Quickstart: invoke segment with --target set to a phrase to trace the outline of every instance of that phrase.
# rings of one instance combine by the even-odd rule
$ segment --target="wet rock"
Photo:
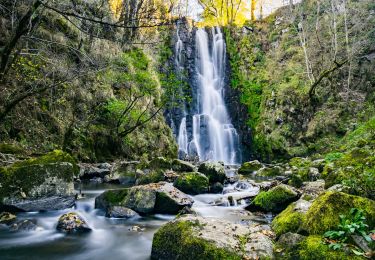
[[[305,239],[305,236],[295,233],[288,232],[286,233],[281,235],[278,241],[279,244],[287,248],[293,248],[295,247]]]
[[[211,185],[209,190],[211,194],[212,193],[222,193],[224,188],[223,184],[219,183],[221,182],[217,182]]]
[[[325,188],[325,181],[323,180],[316,180],[318,181],[310,182],[304,182],[301,188],[302,191],[304,195],[307,195],[311,197],[311,199],[315,199],[317,197],[325,191],[324,186]]]
[[[133,227],[129,228],[129,231],[136,232],[141,232],[145,231],[145,228],[143,228],[139,226],[131,226]]]
[[[117,183],[127,185],[134,185],[136,182],[137,178],[143,174],[144,173],[137,169],[138,164],[139,166],[139,161],[120,161],[115,163],[111,172],[109,175],[105,176],[104,181],[110,183]]]
[[[223,165],[217,162],[203,162],[199,167],[198,171],[202,173],[208,177],[210,183],[214,183],[218,182],[223,183],[226,178],[225,170]]]
[[[238,173],[241,174],[245,175],[253,173],[253,172],[258,170],[264,166],[257,160],[253,160],[255,161],[251,161],[243,163],[239,169],[238,168]]]
[[[176,214],[185,207],[191,207],[194,201],[188,196],[174,187],[171,183],[161,182],[151,184],[135,186],[127,189],[109,190],[103,193],[95,199],[95,208],[106,210],[111,206],[123,206],[131,209],[141,214],[151,214],[155,213],[168,214]]]
[[[273,245],[271,237],[272,233],[269,229],[262,225],[246,226],[229,222],[225,220],[213,218],[204,218],[190,215],[186,215],[167,223],[158,230],[155,234],[153,240],[151,258],[154,259],[202,259],[202,255],[207,259],[246,259],[273,258]]]
[[[3,224],[8,225],[12,223],[16,220],[16,216],[8,212],[2,212],[0,215],[0,224]]]
[[[280,184],[266,192],[262,192],[258,194],[252,202],[246,209],[252,211],[278,212],[280,212],[286,208],[291,202],[296,201],[299,197],[299,192],[294,188],[288,185]]]
[[[72,212],[71,212],[61,216],[58,221],[57,227],[56,228],[58,231],[70,234],[75,233],[84,233],[89,232],[92,230],[91,229],[83,218],[76,213]]]
[[[134,211],[128,208],[120,206],[109,206],[107,209],[106,213],[106,217],[111,218],[132,218],[138,216],[138,214]]]
[[[174,171],[181,172],[195,172],[197,169],[194,165],[188,162],[182,160],[176,159],[172,161],[172,168]]]
[[[30,220],[26,219],[26,220],[19,221],[15,223],[12,224],[9,229],[10,229],[10,231],[18,232],[25,231],[33,231],[37,229],[38,227],[35,220]]]
[[[177,213],[180,215],[191,214],[195,215],[197,214],[194,210],[193,211],[191,207],[185,207]]]
[[[73,158],[69,155],[61,151],[55,151],[40,157],[14,163],[13,165],[0,169],[0,171],[5,172],[7,177],[6,179],[1,179],[2,174],[0,174],[0,183],[3,183],[0,187],[0,209],[9,209],[6,211],[30,211],[51,210],[68,208],[74,205],[74,186],[73,182],[75,174],[78,174],[78,169]]]
[[[188,194],[194,195],[198,194],[207,193],[209,188],[209,180],[204,174],[196,172],[191,172],[189,173],[184,173],[177,177],[173,185],[178,189]]]
[[[105,176],[110,174],[110,168],[100,168],[95,165],[91,164],[81,164],[79,165],[80,169],[80,179],[83,180],[90,180],[96,178],[104,178]]]

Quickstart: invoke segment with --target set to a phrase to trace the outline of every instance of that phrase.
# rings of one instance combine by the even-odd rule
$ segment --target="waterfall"
[[[187,156],[194,159],[198,156],[201,161],[209,160],[214,161],[222,161],[227,164],[233,164],[240,163],[239,138],[236,130],[233,126],[224,101],[225,94],[226,52],[226,46],[224,38],[220,28],[216,27],[207,32],[205,29],[197,29],[195,37],[195,64],[193,63],[195,68],[192,72],[195,84],[191,85],[194,98],[188,109],[186,108],[186,104],[182,104],[182,114],[178,131],[177,140],[179,148],[179,156],[184,159]],[[184,55],[183,51],[185,47],[180,37],[179,25],[177,27],[177,39],[175,47],[175,65],[177,74],[182,75],[184,68]]]

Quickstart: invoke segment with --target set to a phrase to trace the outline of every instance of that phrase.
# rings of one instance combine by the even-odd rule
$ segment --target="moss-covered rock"
[[[208,177],[209,178],[209,182],[212,183],[218,182],[223,183],[226,177],[225,170],[223,165],[217,162],[203,162],[199,167],[198,171],[202,173]]]
[[[123,200],[127,195],[129,191],[128,187],[127,189],[109,190],[108,190],[104,192],[97,197],[95,199],[95,208],[106,210],[111,206],[119,206]]]
[[[253,173],[255,171],[259,170],[263,165],[257,160],[253,160],[255,161],[251,161],[243,163],[239,169],[238,168],[238,173],[244,175]]]
[[[208,192],[209,184],[209,179],[203,174],[196,172],[191,172],[189,173],[184,173],[178,177],[177,178],[174,183],[174,186],[185,193],[194,195]]]
[[[272,177],[283,174],[283,169],[279,166],[273,166],[269,167],[264,167],[258,170],[257,175],[260,176],[268,177]]]
[[[299,252],[299,259],[310,260],[320,259],[323,260],[332,260],[355,259],[364,259],[361,257],[353,255],[349,255],[342,251],[337,251],[330,249],[328,245],[324,244],[321,236],[313,235],[306,238],[301,244]]]
[[[160,228],[155,234],[153,239],[151,259],[184,259],[188,260],[203,259],[207,260],[216,259],[262,259],[273,258],[272,245],[272,240],[260,232],[262,227],[254,227],[250,228],[229,222],[220,219],[196,217],[190,215],[182,217],[168,223]]]
[[[177,172],[193,172],[197,170],[195,166],[192,164],[188,162],[182,160],[176,159],[175,158],[172,162],[172,169]]]
[[[172,165],[172,162],[170,160],[163,157],[156,157],[149,163],[149,167],[152,169],[171,169]]]
[[[272,188],[268,191],[264,191],[259,193],[252,202],[246,209],[253,211],[259,210],[269,212],[280,212],[286,208],[290,203],[298,199],[299,195],[293,187],[286,185],[282,184]]]
[[[2,203],[4,207],[10,207],[16,210],[33,211],[66,208],[74,205],[74,187],[73,183],[74,177],[78,172],[78,168],[73,158],[68,154],[61,151],[54,151],[43,156],[23,161],[19,161],[10,166],[0,169],[0,183],[2,183],[0,190],[0,204]]]
[[[153,183],[157,183],[165,180],[164,171],[164,170],[159,169],[157,170],[152,170],[148,172],[141,175],[137,176],[136,183],[138,185],[143,185]]]
[[[23,148],[16,144],[4,143],[0,143],[0,153],[9,154],[21,154],[25,152],[25,150]]]
[[[339,215],[347,215],[351,208],[357,208],[363,210],[367,223],[372,228],[375,224],[375,201],[361,197],[347,194],[340,192],[334,192],[330,191],[321,195],[313,202],[306,215],[306,220],[304,221],[303,228],[311,234],[322,234],[325,232],[336,228],[340,220]]]
[[[16,216],[8,212],[2,212],[0,215],[0,224],[4,224],[8,225],[15,221],[16,220]]]
[[[84,233],[89,232],[92,230],[91,229],[86,222],[81,216],[76,213],[72,212],[71,212],[61,216],[58,221],[57,227],[56,228],[58,231],[71,234],[76,233]]]

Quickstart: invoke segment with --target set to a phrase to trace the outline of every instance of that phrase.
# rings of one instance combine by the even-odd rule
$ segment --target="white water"
[[[203,29],[199,29],[196,34],[196,65],[198,80],[198,95],[197,114],[193,116],[193,139],[191,142],[195,147],[200,160],[205,160],[222,161],[227,164],[235,164],[239,162],[238,153],[238,135],[236,130],[231,123],[224,100],[224,86],[226,62],[226,45],[220,27],[212,28],[212,42],[210,46],[208,33]],[[202,130],[205,130],[206,135],[202,135]],[[204,138],[208,140],[201,140]]]

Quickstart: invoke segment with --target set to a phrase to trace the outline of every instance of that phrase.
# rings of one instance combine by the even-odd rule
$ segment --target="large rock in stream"
[[[61,151],[54,151],[41,157],[29,159],[24,161],[17,162],[7,167],[0,168],[0,210],[15,211],[33,211],[56,210],[69,208],[75,205],[74,187],[73,181],[75,174],[78,174],[78,168],[73,158],[68,154]]]
[[[152,214],[156,213],[169,214],[176,214],[185,207],[191,207],[194,201],[187,195],[174,187],[171,183],[161,182],[150,184],[137,186],[130,188],[115,190],[108,190],[96,198],[95,203],[95,207],[107,211],[110,206],[123,206],[142,214]]]
[[[175,259],[193,260],[200,259],[246,259],[273,258],[273,252],[272,233],[267,225],[244,226],[239,224],[235,224],[222,219],[212,218],[206,218],[189,215],[186,215],[170,222],[161,227],[155,234],[153,240],[151,258],[160,260]]]
[[[223,165],[217,162],[203,162],[199,167],[198,172],[202,173],[208,177],[210,183],[217,183],[215,182],[223,183],[226,178],[225,169]]]

